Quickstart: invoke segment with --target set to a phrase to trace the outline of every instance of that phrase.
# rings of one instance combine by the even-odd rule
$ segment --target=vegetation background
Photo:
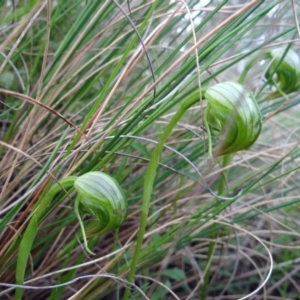
[[[299,144],[300,103],[298,70],[290,77],[285,73],[285,86],[296,85],[287,91],[280,91],[265,77],[271,62],[266,53],[272,49],[283,48],[282,62],[290,49],[299,54],[299,32],[300,2],[295,0],[272,1],[164,0],[46,0],[0,0],[0,127],[0,299],[190,299],[286,299],[300,299],[299,164],[300,157]],[[203,117],[207,102],[200,97],[200,89],[228,80],[241,83],[255,95],[263,117],[263,128],[258,140],[251,148],[236,153],[227,161],[220,157],[212,159],[208,153],[208,142]],[[127,219],[119,229],[88,239],[89,247],[97,254],[93,256],[85,252],[78,220],[74,212],[75,191],[70,188],[57,193],[37,219],[36,209],[54,183],[70,175],[79,176],[92,170],[103,171],[117,180],[124,191],[129,207]],[[146,205],[141,201],[148,183],[145,173],[154,148],[162,133],[181,104],[195,93],[199,94],[199,103],[191,107],[178,122],[165,144],[154,181],[145,234],[141,250],[134,254],[142,209]],[[32,246],[27,238],[22,238],[30,220],[37,220],[36,236],[32,233]],[[135,258],[137,263],[133,282],[128,274]],[[27,249],[30,258],[23,257],[18,249]],[[218,193],[232,200],[225,200],[215,197]],[[84,219],[85,225],[91,220],[87,214]],[[23,284],[22,289],[16,289],[15,283]]]

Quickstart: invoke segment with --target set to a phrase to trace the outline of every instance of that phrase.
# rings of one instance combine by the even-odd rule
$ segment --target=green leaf
[[[150,154],[147,148],[144,144],[140,144],[140,143],[133,142],[132,145],[132,147],[139,151],[144,157],[149,159],[150,158]]]
[[[186,275],[185,274],[181,269],[177,268],[169,268],[171,269],[167,269],[163,271],[163,274],[168,277],[176,281],[184,280],[186,279]]]
[[[23,284],[27,263],[33,243],[37,232],[37,227],[38,221],[36,215],[34,215],[31,219],[26,229],[20,244],[18,254],[16,272],[16,283],[19,284]],[[17,300],[21,300],[22,296],[22,290],[20,289],[16,289],[15,299]]]
[[[27,263],[34,240],[38,230],[38,222],[42,214],[45,210],[56,193],[60,191],[62,185],[66,188],[73,184],[75,177],[71,176],[65,178],[60,181],[60,184],[56,183],[51,187],[46,197],[42,198],[37,207],[36,210],[31,218],[22,238],[18,251],[17,263],[16,270],[16,283],[21,285],[24,281],[24,279]],[[16,299],[18,300],[22,298],[22,289],[16,289]]]

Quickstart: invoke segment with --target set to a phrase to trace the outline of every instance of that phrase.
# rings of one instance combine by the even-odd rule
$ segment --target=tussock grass
[[[2,1],[0,15],[0,229],[0,299],[11,299],[59,299],[254,299],[296,299],[300,293],[299,278],[299,154],[299,88],[287,93],[274,88],[274,76],[266,80],[267,71],[272,61],[265,56],[268,50],[284,47],[281,62],[290,49],[299,54],[299,3],[295,1],[116,1],[48,1],[33,0],[29,1]],[[89,247],[96,255],[92,256],[85,252],[79,224],[74,211],[75,189],[63,189],[53,198],[37,220],[37,235],[32,242],[29,260],[23,259],[25,271],[23,286],[16,286],[18,252],[26,227],[36,215],[36,209],[53,184],[68,176],[78,176],[96,169],[109,174],[117,180],[125,192],[129,206],[129,214],[124,224],[117,230],[89,239]],[[210,156],[204,113],[207,103],[203,96],[203,88],[228,80],[241,83],[255,95],[263,117],[263,127],[259,138],[251,148],[238,152],[227,158]],[[154,156],[156,146],[183,103],[194,96],[197,100],[186,111],[162,143],[162,153],[156,152],[158,167],[149,176],[147,169]],[[149,207],[145,206],[144,196],[148,198]],[[145,211],[143,224],[141,210]],[[86,216],[84,222],[91,220]]]

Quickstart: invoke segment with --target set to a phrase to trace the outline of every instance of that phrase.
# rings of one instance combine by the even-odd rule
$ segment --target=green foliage
[[[293,299],[299,294],[297,267],[299,263],[299,121],[299,51],[294,41],[298,40],[299,3],[295,1],[259,1],[225,0],[176,2],[167,0],[142,1],[22,1],[2,1],[0,24],[0,232],[0,298],[33,299],[143,299],[145,293],[149,299],[242,298],[246,297]]]
[[[33,216],[29,224],[26,229],[21,242],[19,246],[19,251],[17,263],[16,268],[16,283],[19,284],[23,284],[28,259],[38,228],[38,221],[36,216]],[[17,288],[15,298],[17,299],[21,299],[22,294],[22,290]]]
[[[171,279],[174,279],[172,280],[178,281],[186,279],[185,273],[180,269],[178,268],[170,268],[165,270],[164,270],[163,274]]]

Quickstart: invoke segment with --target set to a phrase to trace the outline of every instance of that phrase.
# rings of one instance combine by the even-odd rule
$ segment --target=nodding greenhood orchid
[[[214,156],[224,155],[236,152],[240,150],[246,149],[252,145],[256,140],[260,133],[262,125],[262,117],[254,95],[240,84],[233,82],[223,82],[208,88],[205,92],[205,98],[208,102],[205,113],[205,121],[209,135],[209,139],[214,138],[218,138],[217,142],[213,150],[210,142],[210,152],[213,152]]]
[[[74,176],[69,176],[62,179],[51,187],[45,196],[40,199],[33,211],[32,215],[21,240],[18,253],[16,279],[16,284],[23,284],[27,264],[30,254],[38,229],[38,224],[50,202],[56,194],[62,190],[62,188],[67,189],[74,187],[77,192],[77,196],[75,202],[75,212],[81,227],[85,248],[90,254],[95,254],[89,250],[87,242],[87,237],[99,235],[105,232],[119,228],[126,219],[128,207],[127,201],[123,192],[120,186],[115,179],[104,173],[96,171],[92,171],[78,177]],[[84,213],[91,215],[94,219],[89,222],[85,231],[81,215]],[[19,300],[22,298],[22,289],[16,289],[16,299]]]
[[[75,211],[79,220],[82,229],[86,247],[87,248],[85,233],[89,237],[102,234],[102,233],[119,228],[124,222],[127,215],[128,205],[123,192],[116,180],[110,176],[104,173],[96,171],[91,171],[79,177],[77,177],[74,183],[74,187],[77,192],[77,196],[75,204]],[[84,229],[80,213],[86,213],[94,217],[86,227],[86,230]]]
[[[290,49],[286,52],[286,48],[279,48],[270,50],[266,54],[266,58],[270,60],[271,62],[265,76],[269,84],[275,86],[276,91],[270,94],[268,98],[283,96],[283,94],[288,94],[295,91],[299,88],[300,72],[300,60],[298,55],[294,50]]]

